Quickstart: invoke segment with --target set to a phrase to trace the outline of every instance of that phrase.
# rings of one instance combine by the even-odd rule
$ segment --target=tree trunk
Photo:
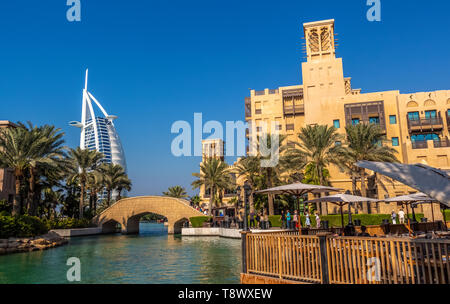
[[[13,216],[20,215],[21,211],[20,194],[20,189],[21,181],[20,177],[16,176],[15,177],[15,193],[14,197],[12,214]]]
[[[362,167],[360,171],[361,183],[361,194],[363,197],[367,197],[365,182],[365,169],[363,168]],[[363,213],[368,214],[369,210],[368,206],[369,202],[363,202],[362,205]]]
[[[107,204],[108,208],[110,206],[111,198],[111,191],[109,188],[107,191]]]
[[[353,195],[357,195],[357,190],[356,177],[354,173],[353,172],[351,177],[352,181],[352,193]]]
[[[254,192],[252,188],[250,195],[248,199],[249,199],[250,207],[250,213],[254,212],[252,213],[254,213],[255,208],[254,203],[254,196],[253,198]]]
[[[33,201],[35,190],[35,177],[33,168],[30,168],[29,171],[30,176],[28,180],[29,188],[27,200],[27,213],[30,215],[35,215],[35,213]]]
[[[321,202],[320,205],[320,214],[324,216],[328,215],[327,202]],[[325,181],[323,177],[323,170],[321,167],[318,173],[319,173],[319,175],[320,185],[325,186]],[[320,193],[319,196],[322,197],[323,195],[323,193]]]
[[[274,201],[273,196],[272,194],[268,194],[268,202],[269,216],[274,215]],[[270,167],[267,170],[267,177],[266,184],[267,182],[267,187],[270,188],[272,187],[272,182],[271,177],[272,171]]]
[[[208,211],[208,215],[211,216],[212,212],[213,203],[214,199],[214,196],[215,190],[213,186],[211,187],[210,198]]]
[[[97,200],[98,200],[97,197],[98,199],[97,195],[97,191],[94,192],[93,201],[93,205],[94,215],[96,214]]]
[[[117,189],[118,193],[118,196],[117,194],[116,201],[122,200],[121,199],[121,194],[122,190],[123,189],[119,188]]]
[[[84,196],[85,188],[84,183],[81,183],[80,188],[80,194],[79,211],[79,219],[82,219],[83,217],[83,212],[84,200]]]

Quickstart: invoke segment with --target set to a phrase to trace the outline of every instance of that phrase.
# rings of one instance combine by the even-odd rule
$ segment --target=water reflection
[[[113,235],[73,238],[68,245],[46,251],[0,256],[0,283],[66,283],[67,259],[73,256],[80,258],[81,264],[81,283],[239,283],[239,276],[241,264],[240,251],[240,241],[215,237],[186,237],[167,235],[167,228],[160,224],[140,223],[141,234],[132,236],[118,235]]]

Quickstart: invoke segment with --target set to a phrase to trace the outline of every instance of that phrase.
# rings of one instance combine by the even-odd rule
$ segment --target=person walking
[[[281,213],[281,217],[282,229],[285,229],[286,227],[286,216],[284,212],[284,210],[282,210]]]
[[[397,215],[394,210],[391,212],[391,216],[392,222],[395,226],[396,222]]]
[[[400,224],[404,224],[405,222],[405,213],[403,209],[403,207],[398,213],[399,218],[399,222]]]
[[[286,217],[287,229],[291,229],[291,215],[289,209],[286,214]]]
[[[225,228],[229,228],[229,218],[228,214],[225,214],[224,220],[225,222],[225,226],[224,224]]]
[[[305,219],[306,217],[305,222],[305,226],[309,229],[311,225],[310,216],[308,212],[305,213]]]
[[[316,228],[320,228],[321,226],[321,220],[319,215],[317,211],[315,215],[316,224]]]
[[[268,215],[266,210],[264,213],[264,222],[265,226],[264,229],[268,229],[270,228]]]
[[[293,219],[293,223],[292,225],[294,230],[297,230],[298,228],[298,213],[296,209],[294,212]]]
[[[255,216],[253,210],[250,214],[250,221],[249,219],[250,223],[250,228],[254,228],[255,224]]]

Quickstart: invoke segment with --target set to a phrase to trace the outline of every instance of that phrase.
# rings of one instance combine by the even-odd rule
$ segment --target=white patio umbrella
[[[407,213],[409,213],[408,208],[408,204],[414,205],[412,204],[417,203],[430,203],[431,205],[432,216],[432,220],[434,223],[434,213],[432,204],[435,202],[439,202],[439,201],[433,198],[428,196],[424,193],[418,192],[420,193],[417,193],[405,195],[389,198],[379,200],[379,201],[390,202],[398,202],[403,204],[406,205],[407,211]],[[412,210],[413,216],[414,221],[416,221],[415,214],[413,206],[411,206]]]
[[[288,194],[296,196],[298,198],[308,193],[338,192],[343,189],[326,186],[298,183],[294,183],[292,184],[284,185],[271,188],[263,190],[257,191],[254,193],[269,194]]]
[[[326,186],[308,184],[298,183],[292,183],[294,184],[285,185],[258,191],[255,193],[268,194],[289,194],[297,196],[301,196],[307,193],[318,193],[338,191],[342,190],[342,189]]]
[[[341,220],[341,224],[344,229],[344,227],[343,206],[350,203],[363,202],[377,202],[378,200],[370,198],[359,196],[352,195],[348,194],[334,194],[336,195],[332,195],[319,198],[307,201],[307,203],[328,202],[338,205],[340,208]],[[349,217],[350,215],[350,207],[349,209]]]
[[[448,172],[421,164],[415,164],[413,165],[397,163],[374,162],[366,161],[358,161],[356,166],[374,171],[398,181],[404,184],[420,191],[442,203],[449,207],[450,207],[450,176]]]

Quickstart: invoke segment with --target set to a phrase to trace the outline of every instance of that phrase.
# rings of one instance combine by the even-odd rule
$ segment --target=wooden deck
[[[242,273],[259,277],[273,278],[268,281],[276,282],[275,278],[280,282],[316,283],[321,284],[450,284],[450,264],[448,260],[450,249],[450,240],[438,240],[402,238],[372,237],[336,237],[329,234],[305,235],[300,235],[296,232],[272,233],[243,233],[245,248],[245,262],[246,268]]]

